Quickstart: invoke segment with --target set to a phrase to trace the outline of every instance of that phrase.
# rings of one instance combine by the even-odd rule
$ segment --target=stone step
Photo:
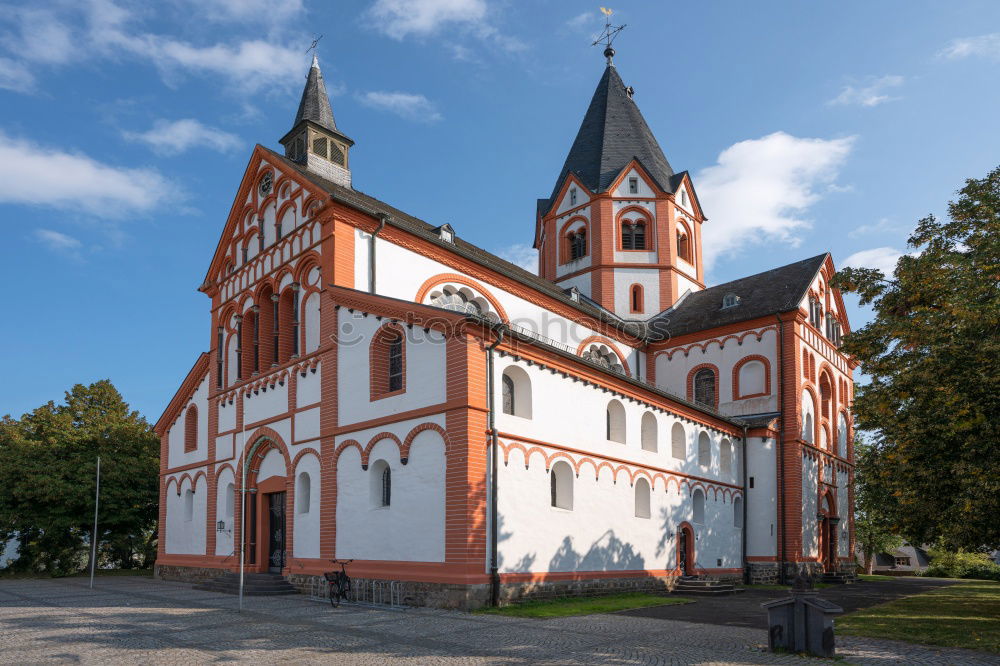
[[[726,584],[716,580],[702,579],[688,579],[680,578],[677,584],[680,585],[697,586],[708,587]]]
[[[243,589],[244,595],[255,596],[266,596],[298,594],[298,590],[278,574],[270,574],[253,573],[244,575]],[[227,573],[219,577],[194,586],[196,590],[219,592],[229,594],[239,594],[240,586],[240,575],[232,573]]]

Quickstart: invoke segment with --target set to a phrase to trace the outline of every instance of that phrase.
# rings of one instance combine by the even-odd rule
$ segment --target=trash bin
[[[796,653],[803,652],[816,656],[825,657],[835,657],[834,621],[833,616],[843,612],[842,608],[826,600],[818,598],[817,593],[808,582],[800,577],[796,581],[790,596],[764,603],[760,606],[768,612],[768,635],[769,649],[773,651],[781,649]]]

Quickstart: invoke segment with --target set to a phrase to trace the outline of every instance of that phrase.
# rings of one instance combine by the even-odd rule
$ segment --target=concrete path
[[[764,652],[765,632],[759,629],[650,618],[618,613],[546,620],[529,620],[422,609],[398,611],[343,606],[335,610],[300,596],[247,599],[247,609],[239,615],[234,596],[192,590],[188,585],[156,581],[149,578],[99,577],[96,590],[88,590],[86,579],[0,580],[0,662],[12,664],[198,664],[215,662],[371,664],[398,663],[427,664],[814,664],[824,662],[787,655],[774,655]],[[888,641],[845,637],[839,640],[841,663],[884,665],[1000,664],[998,656],[962,650],[936,649]]]
[[[623,612],[632,616],[679,620],[701,623],[767,629],[766,616],[759,605],[763,602],[788,596],[784,590],[765,590],[749,588],[740,594],[712,597],[697,597],[697,603],[687,605],[661,606]],[[887,581],[866,581],[848,585],[836,585],[819,590],[819,596],[840,606],[847,613],[904,597],[963,582],[959,580],[911,577],[901,577],[897,580]]]

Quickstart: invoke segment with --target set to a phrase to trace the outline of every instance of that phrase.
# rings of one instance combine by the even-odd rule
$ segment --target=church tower
[[[613,63],[614,49],[609,46],[604,52],[608,62],[550,197],[538,201],[534,247],[539,251],[539,274],[566,289],[576,287],[580,293],[625,319],[646,319],[672,306],[685,292],[704,289],[700,226],[705,221],[687,171],[675,174],[634,100],[634,88],[626,87]]]
[[[336,124],[317,57],[314,55],[292,129],[280,141],[284,148],[286,157],[303,165],[306,169],[340,185],[351,187],[351,175],[349,163],[349,149],[355,142],[338,130]]]

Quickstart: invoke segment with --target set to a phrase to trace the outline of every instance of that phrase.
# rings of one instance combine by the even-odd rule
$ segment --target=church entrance
[[[281,573],[286,561],[286,533],[285,506],[286,492],[277,492],[267,494],[268,504],[268,571],[274,573]]]
[[[681,575],[693,575],[694,567],[694,557],[693,550],[694,540],[690,527],[686,526],[681,526],[678,531],[678,541],[677,545],[678,559],[678,565]]]
[[[835,505],[832,497],[829,493],[824,497],[822,510],[818,515],[818,526],[819,556],[825,572],[837,572],[837,526],[840,519],[833,514]]]

